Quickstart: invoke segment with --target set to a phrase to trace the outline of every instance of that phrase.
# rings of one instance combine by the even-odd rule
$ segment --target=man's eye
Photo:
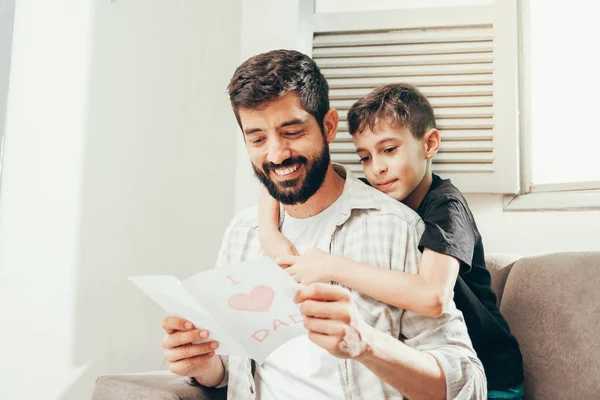
[[[250,140],[250,143],[254,144],[258,144],[264,141],[264,138],[258,138]]]
[[[300,134],[303,131],[295,131],[293,132],[285,132],[284,135],[290,137],[296,136]]]
[[[385,151],[382,152],[387,153],[391,153],[397,149],[397,146],[391,146],[393,147],[389,147],[383,150]]]

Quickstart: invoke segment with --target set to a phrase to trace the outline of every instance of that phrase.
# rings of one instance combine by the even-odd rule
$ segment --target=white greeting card
[[[264,360],[271,352],[284,343],[307,332],[302,323],[303,318],[300,312],[300,305],[294,303],[293,299],[300,285],[275,263],[268,258],[262,257],[234,265],[202,272],[182,281],[172,276],[152,276],[134,277],[128,278],[165,310],[169,315],[176,316],[189,320],[198,328],[207,329],[210,333],[210,340],[220,341],[219,354],[236,355],[249,357],[262,364]]]

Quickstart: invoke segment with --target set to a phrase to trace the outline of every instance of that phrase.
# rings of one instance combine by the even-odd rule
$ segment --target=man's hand
[[[274,259],[279,265],[283,266],[290,265],[286,270],[299,284],[308,285],[317,282],[321,282],[325,283],[333,280],[333,273],[338,261],[336,257],[319,249],[309,249],[304,256],[285,256]]]
[[[350,292],[342,287],[319,283],[314,283],[299,290],[294,300],[297,303],[301,303],[301,312],[305,316],[304,325],[309,331],[309,339],[338,358],[357,358],[368,353],[370,347],[368,338],[371,329],[360,317],[357,309],[351,298]]]
[[[161,345],[165,350],[165,358],[170,362],[170,370],[177,375],[193,377],[201,384],[207,386],[215,386],[220,383],[224,375],[224,368],[220,357],[215,355],[215,351],[218,347],[219,343],[215,341],[207,341],[203,343],[197,343],[206,340],[209,336],[209,332],[205,330],[195,328],[191,322],[177,317],[166,317],[163,321],[162,326],[166,333]]]

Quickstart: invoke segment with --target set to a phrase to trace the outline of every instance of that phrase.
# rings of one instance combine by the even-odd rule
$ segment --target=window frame
[[[533,151],[531,115],[531,104],[532,100],[531,85],[531,27],[530,0],[522,0],[518,2],[519,70],[519,104],[520,114],[519,118],[520,132],[520,171],[521,193],[517,195],[504,195],[504,211],[565,211],[588,210],[600,210],[600,181],[576,182],[568,182],[552,184],[534,184],[532,159]]]

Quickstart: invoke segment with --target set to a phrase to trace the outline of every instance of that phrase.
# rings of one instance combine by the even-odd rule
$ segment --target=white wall
[[[467,200],[474,215],[484,241],[484,245],[487,253],[513,253],[525,255],[570,251],[600,251],[600,211],[529,212],[504,212],[502,195],[466,195]]]
[[[239,62],[241,1],[216,2],[212,1],[129,0],[125,1],[57,0],[17,2],[2,189],[0,195],[0,303],[2,310],[0,341],[4,346],[0,371],[0,399],[89,399],[93,383],[97,375],[160,369],[162,362],[161,310],[125,279],[127,275],[169,273],[182,277],[212,266],[225,228],[233,213],[236,126],[224,88]]]
[[[13,23],[13,19],[15,4],[15,0],[0,0],[0,174],[1,174],[2,152],[2,148],[5,120],[7,99],[9,79],[12,43]],[[1,175],[0,176],[0,191],[1,189]]]

